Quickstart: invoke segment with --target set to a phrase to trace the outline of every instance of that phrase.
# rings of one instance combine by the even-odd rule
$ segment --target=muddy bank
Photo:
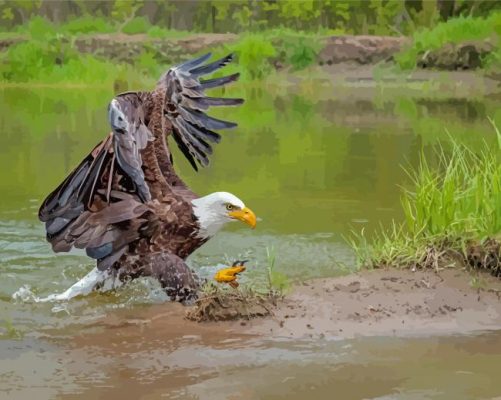
[[[229,33],[208,33],[192,34],[181,37],[173,37],[160,39],[150,37],[146,34],[139,34],[129,35],[121,33],[105,34],[81,35],[75,38],[73,44],[80,53],[88,53],[116,61],[133,63],[144,51],[153,54],[157,62],[174,63],[194,54],[209,49],[234,42],[238,39],[238,35]],[[318,37],[318,49],[316,53],[314,64],[322,66],[328,66],[348,63],[359,66],[374,65],[383,62],[393,62],[393,56],[412,43],[412,39],[407,37],[374,36],[366,35],[345,35],[339,36]],[[497,48],[488,40],[483,41],[473,41],[457,44],[447,44],[439,49],[423,51],[419,54],[415,66],[422,69],[455,70],[477,69],[482,67],[482,60]],[[282,55],[269,60],[276,69],[288,68],[284,50],[278,52]],[[0,40],[0,51],[4,51],[10,46],[27,39],[23,36]],[[283,47],[282,38],[274,38],[273,43],[278,50]],[[60,39],[69,44],[72,39],[67,37]]]
[[[324,39],[323,47],[318,56],[318,65],[330,65],[349,62],[357,63],[362,65],[373,64],[383,61],[391,61],[394,54],[402,50],[403,47],[410,44],[410,39],[405,37],[365,36],[334,36]]]
[[[121,335],[140,334],[143,339],[165,336],[190,335],[233,337],[254,336],[269,338],[351,338],[361,336],[401,336],[451,334],[460,334],[501,329],[501,281],[485,273],[473,274],[457,269],[443,270],[437,273],[431,270],[419,271],[389,269],[366,271],[343,277],[311,280],[298,286],[272,309],[272,316],[244,320],[208,322],[196,323],[184,318],[187,308],[177,304],[159,304],[108,316],[86,328],[105,327],[120,328]]]
[[[231,42],[237,39],[237,35],[233,34],[194,34],[181,38],[153,39],[144,34],[131,35],[121,34],[102,34],[78,38],[75,42],[76,48],[83,53],[88,53],[109,58],[121,62],[132,62],[142,53],[146,51],[153,53],[158,61],[167,63],[178,62],[188,55],[194,54],[223,44]]]
[[[244,331],[257,334],[296,338],[333,336],[348,337],[382,335],[446,334],[456,334],[495,329],[501,329],[501,281],[485,273],[473,275],[461,270],[452,269],[435,272],[431,270],[419,271],[389,269],[368,271],[344,277],[314,280],[296,288],[275,311],[273,317],[248,322]]]

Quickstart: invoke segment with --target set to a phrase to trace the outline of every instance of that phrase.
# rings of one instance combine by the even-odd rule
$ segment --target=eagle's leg
[[[141,276],[149,276],[157,279],[172,301],[179,301],[183,303],[188,303],[197,299],[197,293],[200,286],[197,276],[188,266],[182,258],[170,253],[158,252],[139,256],[125,267],[126,271],[120,271],[119,274],[123,276],[124,272],[129,278],[133,278]]]

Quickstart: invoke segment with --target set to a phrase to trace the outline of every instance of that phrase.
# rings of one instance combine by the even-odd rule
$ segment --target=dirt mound
[[[494,239],[488,239],[481,243],[475,243],[473,242],[468,245],[466,252],[466,262],[472,268],[488,270],[491,274],[497,277],[501,277],[501,246],[500,242]]]
[[[267,316],[272,314],[272,309],[276,303],[276,299],[268,296],[257,294],[249,290],[242,289],[230,290],[218,290],[211,292],[213,293],[204,294],[196,301],[194,306],[190,307],[185,313],[185,317],[190,320],[198,322],[207,321],[223,321],[244,319],[248,319]]]
[[[320,65],[329,65],[347,62],[355,62],[359,64],[373,64],[382,61],[391,60],[394,54],[400,51],[403,46],[410,41],[409,39],[402,37],[368,36],[333,36],[326,40],[323,48],[318,55],[318,60]]]
[[[473,41],[457,44],[450,43],[437,50],[427,51],[420,55],[417,62],[417,66],[421,68],[432,68],[446,70],[457,70],[476,69],[482,67],[484,57],[495,50],[495,46],[490,41]]]

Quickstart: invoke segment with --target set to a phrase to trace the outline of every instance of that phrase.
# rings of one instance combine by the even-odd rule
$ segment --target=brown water
[[[138,281],[116,293],[94,295],[61,304],[39,304],[35,297],[63,291],[92,268],[92,262],[79,252],[54,256],[44,240],[43,228],[35,216],[41,200],[107,132],[106,105],[113,93],[105,90],[83,89],[11,88],[0,91],[0,190],[0,252],[2,276],[0,283],[0,398],[95,398],[99,396],[113,398],[278,398],[301,399],[306,397],[352,399],[491,398],[501,395],[501,387],[496,378],[501,359],[501,335],[495,332],[477,336],[420,338],[378,338],[269,341],[263,338],[237,337],[216,327],[194,327],[174,318],[171,332],[150,332],[140,316],[158,306],[168,314],[173,304],[153,305],[166,302],[164,294],[150,281]],[[433,146],[454,137],[474,148],[495,138],[487,117],[493,117],[500,127],[499,95],[464,97],[403,88],[389,91],[377,86],[368,88],[358,85],[338,90],[323,81],[302,89],[283,87],[272,96],[266,88],[240,90],[247,100],[246,106],[217,114],[240,122],[238,130],[226,133],[210,168],[195,175],[178,155],[175,159],[183,177],[201,194],[223,189],[239,195],[262,219],[255,232],[236,225],[219,235],[190,258],[190,263],[204,276],[211,276],[217,264],[244,256],[253,260],[246,279],[263,280],[267,248],[274,247],[278,269],[296,279],[338,275],[353,269],[353,256],[342,238],[352,230],[369,229],[399,217],[399,186],[408,183],[401,165],[415,165],[421,148],[433,160]]]

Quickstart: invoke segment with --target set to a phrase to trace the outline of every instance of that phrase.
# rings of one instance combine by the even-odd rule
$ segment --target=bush
[[[102,60],[90,54],[82,54],[71,47],[71,42],[54,38],[44,41],[29,41],[10,46],[8,50],[0,55],[0,78],[5,81],[14,82],[30,82],[34,81],[59,84],[66,83],[107,84],[111,85],[119,80],[125,82],[135,83],[143,80],[130,65],[112,63],[106,60]]]
[[[244,72],[249,78],[254,79],[262,78],[271,72],[273,68],[269,61],[270,58],[275,57],[277,53],[275,48],[268,37],[261,34],[247,34],[238,42],[231,47],[238,56],[238,62],[240,66],[244,68]]]
[[[36,16],[29,21],[27,25],[21,28],[21,31],[29,33],[29,34],[33,40],[45,40],[47,37],[54,36],[56,32],[54,25],[46,19],[42,17]]]
[[[395,56],[395,59],[402,69],[411,69],[415,67],[419,55],[429,50],[436,50],[448,43],[458,43],[471,40],[482,40],[501,35],[501,12],[497,12],[486,18],[473,17],[469,16],[465,17],[461,16],[438,24],[432,29],[422,29],[415,32],[412,38],[412,45]],[[495,40],[494,45],[499,45]]]
[[[71,34],[82,33],[109,33],[114,31],[115,29],[113,25],[102,18],[98,18],[90,16],[85,16],[70,21],[60,27],[60,31]]]
[[[316,41],[307,37],[293,37],[291,38],[284,38],[284,43],[283,45],[285,49],[286,59],[287,64],[291,64],[294,70],[301,70],[315,63],[319,49],[318,40]]]
[[[168,30],[157,26],[154,26],[150,28],[147,33],[149,37],[156,38],[161,38],[166,37],[169,33],[169,31]]]
[[[135,17],[135,18],[125,24],[122,29],[122,32],[128,34],[135,34],[144,33],[148,32],[151,28],[152,27],[150,21],[145,17]]]

